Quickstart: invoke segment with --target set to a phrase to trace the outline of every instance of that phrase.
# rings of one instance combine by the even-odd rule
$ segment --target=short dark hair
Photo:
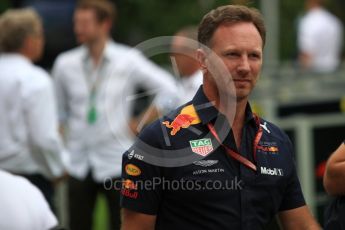
[[[227,23],[250,22],[254,24],[258,31],[261,37],[263,42],[263,47],[266,39],[266,30],[263,18],[261,14],[257,9],[244,6],[240,5],[224,5],[226,6],[221,6],[213,10],[206,14],[199,25],[198,32],[198,41],[202,44],[208,46],[211,39],[216,29],[222,24]]]
[[[111,2],[106,0],[83,0],[79,1],[76,7],[76,9],[91,9],[95,11],[96,17],[99,22],[103,22],[107,20],[114,21],[116,16],[116,9],[115,5]]]

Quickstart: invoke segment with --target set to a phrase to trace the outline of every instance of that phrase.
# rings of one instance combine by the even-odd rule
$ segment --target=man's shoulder
[[[309,12],[303,17],[301,21],[304,22],[305,26],[304,29],[322,28],[322,29],[331,27],[338,26],[339,22],[341,26],[341,24],[340,20],[338,18],[328,11],[324,9],[320,9],[313,11]],[[327,24],[327,27],[323,26]]]
[[[36,65],[32,65],[32,72],[33,78],[29,79],[26,80],[31,81],[36,81],[34,82],[38,84],[36,85],[49,86],[52,84],[52,80],[49,74],[46,70],[41,67]]]
[[[119,59],[122,61],[127,61],[133,63],[133,59],[137,60],[143,58],[143,56],[141,52],[137,48],[133,47],[120,43],[112,41],[109,41],[107,47],[107,51],[111,56],[111,57],[115,59]]]
[[[1,213],[7,218],[11,219],[16,218],[27,223],[29,225],[25,226],[29,229],[37,229],[38,223],[42,227],[46,229],[51,228],[57,225],[57,221],[55,216],[51,211],[41,191],[29,181],[23,177],[14,175],[10,173],[0,170],[0,180],[3,186],[2,189],[2,197],[0,197],[0,205],[6,205],[10,203],[14,207],[18,208],[19,211],[15,213],[10,211],[6,213]],[[16,228],[22,224],[17,224],[12,221],[8,223],[12,230]],[[4,218],[5,222],[6,227],[6,221]],[[31,199],[26,199],[29,197]]]
[[[269,134],[269,135],[274,137],[284,142],[289,141],[289,137],[287,135],[284,130],[283,130],[279,127],[273,123],[265,119],[260,117],[260,125],[263,130],[264,133]]]
[[[154,121],[150,124],[145,127],[139,135],[140,139],[146,142],[151,142],[154,140],[159,142],[164,140],[165,127],[163,123],[167,121],[172,122],[180,112],[186,105],[187,104],[185,104],[171,111],[165,115]]]
[[[32,71],[36,73],[39,77],[43,78],[47,79],[46,78],[50,79],[49,73],[44,69],[41,67],[36,65],[32,65]]]
[[[51,79],[49,74],[46,70],[39,66],[38,66],[31,63],[25,69],[16,71],[17,79],[24,87],[26,89],[30,91],[40,90],[52,87],[52,79]]]
[[[81,46],[79,46],[74,48],[63,52],[58,55],[56,59],[56,63],[54,64],[63,64],[67,65],[69,64],[74,65],[72,64],[76,62],[75,61],[80,59],[82,56],[85,50],[85,48]]]
[[[136,48],[133,48],[125,44],[119,43],[114,41],[110,41],[108,44],[109,49],[113,52],[118,52],[122,53],[124,52],[128,52]]]
[[[26,193],[32,193],[38,191],[35,186],[34,186],[26,179],[24,177],[18,176],[2,170],[0,170],[0,178],[3,184],[9,191],[15,192],[26,191]]]

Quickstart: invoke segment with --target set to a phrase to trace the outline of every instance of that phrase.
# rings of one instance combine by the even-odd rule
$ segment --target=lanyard
[[[89,107],[87,115],[87,120],[90,125],[95,123],[97,120],[98,116],[98,112],[96,107],[97,93],[98,88],[100,81],[101,78],[97,75],[96,77],[97,77],[94,83],[93,83],[89,92],[90,92],[89,99]],[[98,73],[99,69],[97,72]]]
[[[93,124],[96,122],[98,115],[98,113],[96,107],[97,91],[99,87],[101,81],[100,70],[101,72],[100,67],[96,67],[98,68],[94,70],[93,74],[89,75],[89,77],[85,79],[89,82],[89,106],[87,116],[87,120],[89,124]],[[91,82],[92,78],[95,78],[93,82]]]
[[[212,134],[223,148],[224,148],[229,155],[233,158],[247,167],[255,171],[257,171],[257,169],[256,165],[246,158],[242,156],[242,155],[231,149],[222,143],[214,127],[211,123],[208,123],[207,125],[209,129]],[[259,117],[255,114],[253,114],[258,130],[255,136],[253,143],[253,157],[255,162],[256,160],[256,153],[257,147],[262,135],[263,131],[261,126],[260,125],[260,121]]]

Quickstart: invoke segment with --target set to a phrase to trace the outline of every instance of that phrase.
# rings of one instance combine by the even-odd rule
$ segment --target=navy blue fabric
[[[334,198],[330,204],[326,209],[325,212],[325,218],[324,229],[327,230],[345,230],[345,198],[344,196],[340,196],[335,198]]]
[[[246,109],[245,125],[243,129],[241,146],[237,149],[230,126],[225,117],[215,107],[211,106],[201,87],[192,101],[174,111],[166,117],[151,124],[139,135],[139,140],[123,156],[123,180],[129,180],[135,184],[140,182],[163,178],[168,181],[184,181],[180,183],[198,183],[202,187],[190,190],[181,188],[175,189],[162,185],[158,186],[151,190],[139,187],[129,191],[137,196],[131,198],[128,194],[121,196],[121,206],[134,211],[157,216],[156,229],[232,229],[263,229],[279,211],[297,208],[305,205],[293,158],[293,150],[291,142],[285,133],[273,124],[260,118],[261,124],[266,125],[256,155],[256,163],[253,157],[253,141],[258,128],[256,124],[249,103]],[[143,148],[138,148],[143,142],[162,150],[163,157],[165,150],[183,149],[193,155],[189,141],[201,139],[206,137],[211,139],[214,150],[202,160],[180,167],[168,167],[156,166],[129,155],[134,149],[139,155]],[[160,121],[172,121],[180,112],[182,108],[193,103],[201,122],[191,126],[201,132],[197,133],[188,128],[183,128],[172,137],[169,130]],[[210,134],[207,126],[209,122],[213,123],[219,134],[225,131],[223,144],[235,150],[256,164],[258,170],[255,172],[230,157],[226,152]],[[140,169],[140,175],[129,175],[125,169],[128,164],[134,165]],[[222,185],[220,189],[205,187],[209,181]],[[163,135],[164,129],[169,135],[170,145],[167,145]],[[214,164],[208,166],[205,162]]]

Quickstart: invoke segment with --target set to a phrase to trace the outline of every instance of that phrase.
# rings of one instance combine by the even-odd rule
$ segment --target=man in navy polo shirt
[[[306,206],[297,176],[293,158],[292,146],[288,137],[277,127],[253,114],[247,100],[258,79],[262,63],[262,53],[265,41],[265,28],[261,14],[257,10],[241,6],[228,5],[217,8],[206,14],[199,25],[198,38],[200,46],[196,54],[203,74],[203,84],[191,101],[146,128],[139,136],[136,142],[123,156],[123,181],[121,203],[123,210],[123,229],[263,229],[278,213],[284,229],[320,229]]]

